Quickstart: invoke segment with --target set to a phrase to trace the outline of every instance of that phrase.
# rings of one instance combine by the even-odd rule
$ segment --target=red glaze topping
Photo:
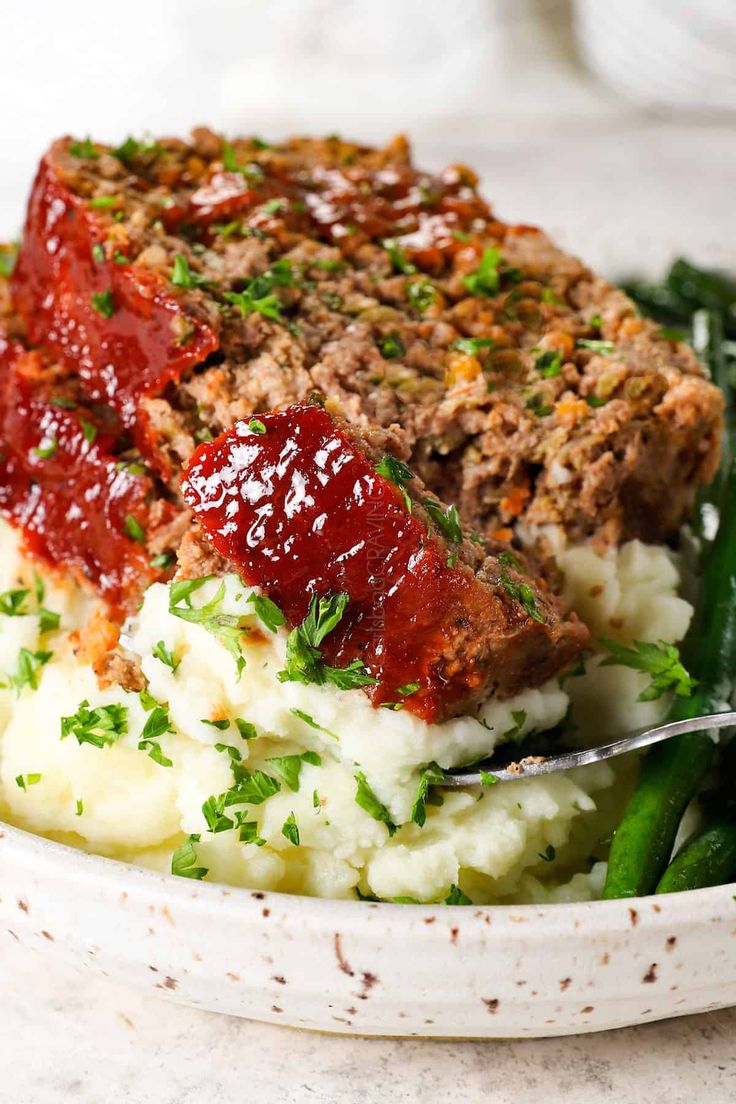
[[[292,627],[304,620],[311,596],[345,592],[351,597],[342,620],[322,644],[323,656],[331,665],[343,666],[358,658],[379,682],[366,690],[374,705],[402,700],[409,711],[430,722],[448,714],[452,703],[467,696],[482,680],[471,659],[460,665],[448,657],[449,646],[460,625],[498,618],[494,597],[466,568],[447,566],[447,546],[427,536],[426,527],[406,510],[401,494],[391,482],[378,475],[371,464],[319,407],[295,405],[280,413],[260,415],[266,434],[253,433],[243,422],[196,450],[187,471],[182,490],[214,548],[230,559],[247,584],[260,586],[280,607]],[[398,689],[417,682],[420,690],[407,696]]]
[[[149,479],[118,469],[117,459],[108,452],[114,437],[93,428],[88,411],[67,410],[53,403],[53,394],[36,382],[43,371],[40,355],[0,335],[0,514],[22,530],[27,551],[52,565],[73,570],[91,582],[117,616],[130,611],[142,588],[157,576],[149,566],[142,545],[125,533],[129,517],[145,530]]]
[[[105,218],[66,186],[53,166],[53,152],[42,160],[30,198],[23,240],[12,281],[15,305],[26,321],[30,342],[44,345],[81,379],[91,401],[107,403],[117,411],[124,425],[132,429],[138,446],[145,455],[156,460],[139,407],[141,397],[160,394],[169,381],[178,379],[186,368],[201,362],[219,343],[211,328],[189,317],[158,274],[101,255],[106,236]]]
[[[461,249],[470,232],[491,227],[502,235],[507,227],[494,221],[486,202],[476,193],[473,180],[466,180],[461,170],[450,169],[440,176],[428,176],[408,167],[394,167],[371,171],[361,167],[330,168],[318,166],[291,174],[265,164],[256,178],[249,177],[246,165],[242,173],[216,172],[192,194],[188,209],[180,207],[163,214],[167,224],[210,225],[241,217],[250,227],[265,228],[279,219],[286,227],[344,247],[349,253],[353,234],[360,240],[394,239],[415,265],[428,270],[441,269],[446,257]],[[265,216],[262,205],[276,197],[286,200],[279,211]]]

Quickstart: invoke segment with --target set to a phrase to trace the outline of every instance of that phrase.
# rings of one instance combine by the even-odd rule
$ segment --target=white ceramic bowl
[[[736,1004],[736,904],[733,885],[655,898],[537,907],[440,907],[330,901],[236,889],[165,876],[83,853],[0,824],[0,931],[8,937],[54,952],[121,982],[134,984],[181,1002],[239,1016],[297,1027],[368,1035],[470,1038],[533,1037],[595,1031]]]

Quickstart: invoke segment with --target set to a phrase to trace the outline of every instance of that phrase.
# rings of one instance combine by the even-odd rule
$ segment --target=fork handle
[[[696,731],[714,730],[736,726],[736,711],[727,711],[667,722],[661,725],[637,730],[609,744],[541,759],[537,762],[522,762],[511,765],[517,769],[504,769],[482,768],[485,776],[490,776],[499,781],[511,781],[555,773],[601,761],[643,748],[677,736]],[[482,784],[480,771],[470,772],[446,772],[443,785],[453,787]]]

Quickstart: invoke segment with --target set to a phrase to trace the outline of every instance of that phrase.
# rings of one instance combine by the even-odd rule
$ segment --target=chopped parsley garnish
[[[423,504],[432,521],[438,530],[448,539],[454,542],[460,542],[464,539],[459,517],[456,507],[452,505],[444,509],[435,499],[426,498]]]
[[[271,632],[276,633],[279,628],[286,624],[286,618],[280,609],[271,599],[264,595],[258,595],[253,593],[248,597],[247,601],[253,605],[255,613],[263,623]]]
[[[342,618],[350,597],[345,593],[318,598],[315,594],[311,596],[308,612],[303,622],[288,635],[286,649],[286,667],[277,676],[281,682],[291,681],[321,685],[329,683],[341,689],[351,689],[374,684],[376,680],[368,674],[362,661],[356,659],[344,668],[330,667],[323,661],[320,646],[325,638],[333,631]]]
[[[527,719],[527,714],[525,710],[512,710],[511,714],[514,725],[502,734],[502,739],[510,742],[519,743],[523,738],[522,731]]]
[[[406,275],[414,275],[417,271],[416,266],[409,261],[404,251],[394,239],[384,239],[381,244],[387,252],[393,267],[396,272]]]
[[[508,595],[513,599],[521,604],[529,617],[539,623],[544,623],[544,618],[537,605],[533,590],[528,583],[515,583],[504,571],[500,579],[501,584]]]
[[[323,733],[334,739],[339,740],[339,736],[331,731],[322,726],[318,723],[307,713],[295,707],[291,707],[290,712],[299,719],[315,730]]]
[[[140,524],[132,515],[128,515],[125,520],[124,525],[124,532],[133,540],[140,543],[145,543],[146,539],[145,532]]]
[[[58,448],[58,441],[55,437],[50,439],[44,439],[44,443],[40,444],[37,448],[33,449],[34,454],[40,459],[49,459],[55,454]]]
[[[24,791],[27,791],[28,787],[38,784],[42,778],[42,773],[29,773],[18,775],[15,779],[16,785]]]
[[[147,690],[144,689],[139,692],[139,698],[142,709],[147,712],[155,708],[155,706],[159,704],[156,700]]]
[[[69,147],[69,151],[72,156],[83,159],[89,159],[96,160],[101,156],[88,135],[82,142],[76,141],[71,143]]]
[[[549,863],[553,862],[556,857],[556,848],[550,843],[543,852],[538,853],[538,857],[543,861]]]
[[[38,611],[39,621],[39,631],[42,633],[53,631],[59,628],[60,624],[60,614],[41,606]]]
[[[282,835],[291,843],[295,846],[300,846],[300,835],[298,826],[296,822],[294,814],[292,810],[281,828]]]
[[[541,301],[547,304],[562,305],[564,301],[560,297],[551,287],[544,287],[541,294]]]
[[[105,259],[105,253],[103,245],[98,242],[92,248],[92,254],[95,261],[100,264],[104,263]]]
[[[234,821],[224,813],[225,803],[227,796],[227,792],[216,797],[211,795],[203,804],[201,810],[207,824],[209,831],[215,834],[232,829],[234,826]]]
[[[152,650],[152,655],[165,665],[175,672],[180,664],[180,660],[176,659],[172,650],[167,648],[163,640],[159,640]]]
[[[321,801],[317,789],[314,789],[312,796],[312,805],[315,810],[320,811],[321,807]]]
[[[398,334],[394,332],[388,335],[381,340],[379,344],[379,348],[381,355],[384,359],[393,359],[401,357],[405,355],[405,348]]]
[[[313,765],[321,765],[321,758],[316,752],[308,751],[304,753],[266,759],[266,761],[284,781],[289,788],[296,793],[299,789],[299,783],[302,764],[306,762]]]
[[[614,343],[610,341],[579,338],[576,342],[576,347],[587,349],[602,354],[609,354],[613,352],[615,348]]]
[[[256,821],[249,821],[241,820],[238,824],[238,837],[240,842],[246,844],[253,844],[260,847],[265,846],[266,840],[259,835],[259,829]]]
[[[75,401],[62,396],[54,396],[49,400],[50,404],[61,409],[72,410],[76,409],[79,404]]]
[[[586,399],[587,405],[593,408],[599,408],[605,406],[610,399],[593,394],[589,394]]]
[[[261,212],[267,216],[273,216],[279,213],[287,204],[283,198],[274,198],[263,205]]]
[[[53,653],[49,651],[39,651],[33,652],[22,646],[19,651],[17,671],[10,679],[18,694],[26,686],[33,690],[38,689],[38,671],[52,658]]]
[[[501,261],[501,252],[495,248],[486,248],[483,253],[478,269],[474,272],[465,276],[463,281],[466,288],[472,295],[492,296],[498,291],[500,282],[499,265]]]
[[[186,289],[203,288],[210,288],[216,285],[199,274],[191,270],[187,258],[182,254],[177,254],[175,258],[170,280],[172,285]]]
[[[199,624],[218,639],[235,660],[238,678],[246,665],[240,643],[244,627],[244,616],[225,613],[221,609],[225,594],[225,582],[221,583],[216,593],[210,601],[200,607],[192,607],[191,602],[191,595],[208,581],[212,576],[202,578],[183,580],[172,584],[169,597],[169,612],[174,616],[191,623]]]
[[[538,417],[546,416],[553,413],[553,408],[546,403],[544,394],[539,393],[534,393],[526,400],[525,407],[530,410]]]
[[[247,804],[256,805],[261,804],[280,790],[280,784],[278,780],[260,770],[250,771],[236,762],[231,763],[236,780],[236,784],[231,790],[227,791],[226,806],[237,804]]]
[[[7,247],[4,246],[0,248],[0,276],[5,277],[10,277],[14,269],[17,257],[17,247],[13,246]]]
[[[112,290],[109,288],[101,293],[94,293],[91,298],[92,305],[97,312],[103,317],[107,319],[111,318],[114,314],[116,310],[116,305],[114,299]]]
[[[164,756],[158,742],[161,736],[173,731],[167,709],[157,704],[149,714],[139,738],[138,749],[147,753],[152,760],[162,766],[169,767],[173,765],[171,760]]]
[[[172,567],[175,561],[175,556],[170,552],[165,552],[153,557],[150,561],[150,566],[161,570],[165,571]]]
[[[29,611],[25,604],[30,592],[28,589],[14,589],[0,593],[0,614],[8,616],[25,616]]]
[[[592,328],[600,330],[603,324],[601,315],[598,312],[591,317],[590,321],[590,325]]]
[[[507,567],[511,567],[517,570],[521,570],[521,565],[517,557],[511,551],[504,550],[498,554],[497,559],[500,564]]]
[[[246,741],[256,738],[258,734],[256,728],[252,723],[237,717],[235,720],[235,724],[242,739]]]
[[[487,338],[466,338],[457,339],[451,346],[451,349],[470,356],[476,356],[482,349],[494,347],[496,343],[493,339]]]
[[[310,262],[312,266],[327,272],[335,273],[343,270],[344,266],[344,262],[339,259],[316,259]]]
[[[240,762],[242,759],[242,755],[238,748],[222,743],[215,743],[215,750],[221,753],[226,753],[232,762]]]
[[[137,140],[129,135],[122,144],[112,151],[113,155],[122,161],[126,165],[136,157],[142,155],[159,153],[160,147],[154,142],[147,142]]]
[[[226,731],[230,726],[230,721],[226,718],[212,720],[203,718],[200,722],[221,731]]]
[[[390,454],[385,454],[375,467],[377,473],[397,486],[401,492],[408,512],[412,512],[412,502],[406,487],[406,483],[415,477],[414,474],[408,466]]]
[[[601,666],[619,665],[642,671],[651,676],[651,682],[638,696],[638,701],[650,701],[658,699],[666,692],[673,691],[678,697],[690,697],[698,681],[691,677],[681,662],[679,651],[674,645],[663,641],[655,643],[650,642],[634,641],[632,647],[627,647],[614,640],[603,639],[599,642],[612,654],[602,661]]]
[[[217,236],[224,238],[232,237],[236,235],[243,236],[258,236],[261,232],[257,232],[254,228],[244,227],[242,221],[237,219],[224,224],[213,224],[211,228],[213,233]]]
[[[266,433],[266,428],[265,424],[262,420],[255,418],[251,418],[248,423],[248,429],[253,433],[257,435],[262,435]]]
[[[422,277],[406,284],[406,296],[411,306],[421,314],[422,314],[438,300],[438,292],[436,288],[427,277]]]
[[[115,264],[119,265],[123,265],[131,263],[129,258],[119,250],[117,248],[114,253],[113,259]]]
[[[536,358],[534,366],[536,371],[544,378],[553,378],[559,376],[562,371],[562,358],[560,352],[553,350],[549,350],[542,353]]]
[[[433,761],[425,767],[421,775],[419,785],[411,808],[410,819],[420,827],[424,826],[426,819],[426,802],[429,786],[442,784],[444,780],[444,771]]]
[[[116,703],[90,708],[89,703],[85,698],[80,704],[75,714],[61,718],[61,740],[71,735],[75,736],[79,744],[89,744],[99,749],[110,746],[128,732],[128,707]]]
[[[117,195],[100,195],[89,200],[89,206],[96,209],[103,209],[111,207],[117,203],[118,199]]]
[[[226,171],[231,172],[238,173],[246,177],[252,182],[260,182],[263,177],[263,171],[258,163],[254,162],[249,162],[242,166],[238,164],[234,148],[232,144],[223,140],[222,153],[223,166]]]
[[[237,308],[244,317],[254,312],[260,313],[264,317],[279,322],[284,321],[281,311],[281,301],[273,292],[276,287],[297,287],[297,280],[291,265],[286,259],[282,258],[277,261],[264,273],[249,280],[243,291],[235,292],[230,291],[224,293],[225,300]]]
[[[356,803],[374,819],[384,823],[390,836],[394,835],[397,827],[391,819],[389,811],[379,800],[369,785],[363,772],[359,772],[354,776],[357,786],[355,798]]]
[[[480,782],[481,786],[489,786],[498,784],[500,780],[494,775],[482,769],[479,770]]]
[[[452,884],[448,895],[444,900],[444,904],[449,905],[464,906],[473,905],[471,900],[457,885]]]
[[[82,799],[76,799],[76,816],[82,816],[84,812],[84,803]]]
[[[191,834],[184,843],[175,850],[172,856],[171,871],[173,875],[192,879],[201,880],[207,875],[209,869],[196,866],[197,860],[196,844],[200,842],[200,834]]]
[[[97,436],[97,428],[83,416],[80,416],[80,422],[84,438],[88,445],[93,445]]]

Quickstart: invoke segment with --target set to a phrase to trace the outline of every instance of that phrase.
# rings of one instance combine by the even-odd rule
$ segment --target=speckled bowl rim
[[[526,934],[541,929],[547,938],[552,927],[569,931],[570,916],[595,918],[596,931],[603,933],[629,930],[634,920],[631,911],[646,905],[653,911],[650,922],[659,914],[667,926],[692,920],[693,913],[718,912],[725,906],[734,909],[736,882],[723,885],[663,895],[577,902],[526,904],[488,904],[468,906],[437,904],[405,904],[324,898],[203,881],[195,881],[156,871],[73,847],[0,821],[0,841],[7,839],[15,851],[25,854],[40,874],[47,870],[51,878],[72,882],[96,881],[120,888],[151,901],[152,896],[174,898],[179,906],[195,911],[211,909],[239,912],[255,904],[261,909],[264,900],[297,911],[316,923],[333,922],[337,915],[344,930],[359,930],[361,917],[370,911],[386,917],[394,927],[404,916],[411,927],[418,914],[460,918],[492,911],[496,919],[524,917]]]

